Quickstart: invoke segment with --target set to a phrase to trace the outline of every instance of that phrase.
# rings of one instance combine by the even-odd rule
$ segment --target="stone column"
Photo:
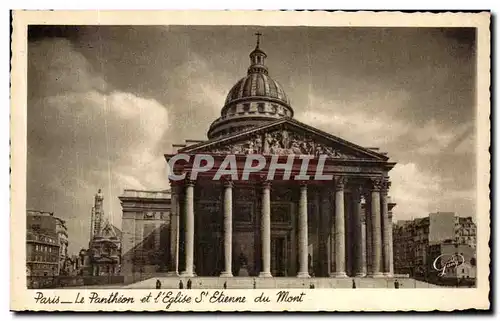
[[[365,218],[363,213],[362,204],[362,193],[361,186],[354,191],[353,196],[353,218],[355,222],[355,237],[356,241],[355,252],[356,250],[355,259],[356,264],[354,273],[358,277],[362,277],[366,276],[367,269],[366,264],[366,229]]]
[[[302,182],[300,186],[299,211],[298,227],[299,237],[298,245],[299,249],[299,269],[297,277],[301,277],[306,278],[310,277],[308,270],[308,218],[307,184]]]
[[[233,208],[232,199],[232,192],[233,182],[227,179],[224,183],[224,264],[224,270],[221,274],[221,277],[232,277],[232,215],[232,206]]]
[[[360,244],[361,248],[360,252],[361,256],[360,260],[361,270],[362,271],[359,276],[366,276],[367,274],[367,259],[368,261],[367,254],[367,247],[366,249],[367,239],[366,234],[367,230],[366,219],[367,215],[365,210],[361,214],[361,229],[360,231],[362,240],[362,244]]]
[[[262,186],[262,198],[261,221],[261,232],[262,254],[262,258],[261,271],[258,277],[271,277],[270,267],[271,259],[271,211],[270,190],[271,182],[265,181]]]
[[[345,256],[346,251],[345,250],[345,223],[344,200],[344,184],[346,183],[346,179],[343,177],[339,177],[335,179],[335,246],[335,269],[333,275],[335,277],[347,277],[345,270],[346,263]]]
[[[327,246],[328,246],[329,254],[329,267],[328,272],[329,276],[333,276],[333,275],[335,271],[335,215],[336,215],[334,207],[335,206],[334,202],[334,199],[332,203],[332,201],[330,202],[331,206],[329,209],[330,214],[329,212],[330,219],[328,228],[329,230],[329,234]]]
[[[320,193],[317,189],[314,192],[314,199],[315,209],[314,213],[309,214],[314,216],[314,226],[312,226],[313,235],[314,235],[313,253],[312,262],[311,262],[314,275],[312,276],[319,276],[321,273],[320,250],[320,236],[321,230],[320,219],[321,215],[320,208]],[[308,221],[308,224],[311,225],[312,221]]]
[[[389,202],[388,215],[389,219],[389,224],[391,228],[390,227],[388,235],[389,251],[389,274],[390,276],[394,276],[394,267],[393,246],[393,236],[392,219],[393,217],[392,212],[392,208],[396,205],[395,203],[391,203]],[[388,196],[388,201],[389,201],[389,197]]]
[[[374,277],[378,277],[382,276],[382,241],[381,218],[381,211],[380,192],[382,184],[382,179],[372,179],[372,185],[373,183],[371,194],[371,216],[372,234],[371,232],[372,240],[372,258],[370,276]]]
[[[382,185],[381,194],[380,193],[381,201],[381,214],[383,222],[383,236],[382,240],[383,250],[383,272],[384,276],[392,276],[390,269],[390,250],[389,235],[392,230],[392,225],[389,220],[388,201],[388,190],[390,186],[390,182],[384,181]]]
[[[365,244],[366,252],[366,257],[367,271],[371,271],[372,261],[372,237],[371,202],[371,196],[370,192],[365,193],[363,196],[365,201],[362,205],[365,219],[365,230],[366,240]]]
[[[194,187],[195,181],[186,181],[185,186],[185,271],[180,275],[186,277],[194,277]]]
[[[179,200],[179,186],[175,185],[175,183],[171,182],[172,189],[171,196],[171,208],[169,228],[170,240],[168,272],[168,276],[178,276],[178,257],[177,259],[178,251],[177,247],[178,245],[178,230],[179,214],[178,210],[179,208],[178,204]]]

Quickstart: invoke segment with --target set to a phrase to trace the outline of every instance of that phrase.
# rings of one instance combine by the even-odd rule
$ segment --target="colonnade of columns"
[[[380,178],[370,179],[370,186],[361,185],[351,188],[353,205],[352,212],[356,244],[354,248],[354,274],[359,277],[366,276],[374,277],[393,276],[392,229],[392,219],[388,207],[387,193],[390,185],[388,181]],[[329,207],[328,192],[322,192],[321,221],[323,231],[330,229],[332,243],[325,244],[322,252],[326,251],[324,259],[334,263],[329,268],[331,277],[346,277],[346,212],[344,203],[345,188],[347,181],[346,177],[336,177],[334,183],[334,205]],[[272,277],[271,270],[271,182],[265,180],[261,185],[261,250],[262,255],[260,277]],[[185,237],[184,250],[185,268],[181,276],[194,277],[194,181],[185,181],[184,186],[184,195]],[[308,188],[307,182],[300,182],[300,190],[298,204],[298,254],[299,266],[297,277],[310,277],[308,269]],[[232,277],[233,199],[233,185],[232,181],[224,180],[223,201],[224,220],[223,224],[224,246],[224,269],[220,276],[227,277]],[[179,207],[173,203],[172,216],[177,224],[170,224],[171,230],[171,241],[179,241],[179,228],[178,223]],[[175,268],[177,274],[178,259],[173,257],[178,255],[178,246],[175,251],[171,246],[171,261],[176,262]],[[172,196],[172,202],[178,202],[180,192],[177,190]],[[362,201],[364,197],[368,206],[363,213]],[[327,224],[328,217],[332,217],[329,228]],[[171,263],[170,270],[174,268]]]

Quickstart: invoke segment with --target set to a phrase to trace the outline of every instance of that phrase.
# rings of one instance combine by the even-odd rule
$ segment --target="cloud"
[[[470,125],[466,124],[451,128],[446,128],[438,123],[433,119],[420,128],[416,128],[414,135],[416,143],[420,146],[416,151],[418,153],[424,155],[437,155],[445,152],[449,152],[453,153],[458,152],[452,147],[450,151],[450,145],[456,142],[457,138],[463,139],[463,135],[469,132]]]
[[[415,163],[409,163],[405,164],[398,164],[391,170],[390,175],[392,183],[390,195],[397,204],[394,210],[394,220],[407,219],[414,217],[419,217],[429,213],[435,210],[431,204],[435,204],[436,198],[440,197],[441,191],[441,182],[439,177],[431,175],[419,169]]]
[[[169,128],[169,120],[167,108],[155,100],[143,98],[131,93],[116,91],[105,92],[96,90],[93,81],[104,77],[94,73],[84,58],[66,41],[55,40],[34,44],[30,49],[30,55],[37,64],[36,72],[30,74],[30,87],[40,79],[44,80],[44,88],[39,87],[37,94],[31,97],[28,104],[28,208],[50,210],[67,221],[71,243],[70,252],[76,252],[79,248],[87,246],[91,209],[94,195],[98,188],[103,188],[106,213],[114,224],[121,227],[121,208],[117,197],[126,188],[164,189],[168,187],[166,171],[160,141]],[[55,59],[59,54],[65,58]]]
[[[464,190],[455,188],[448,188],[445,183],[445,179],[428,171],[421,169],[414,163],[408,163],[404,164],[397,164],[390,173],[392,182],[391,191],[392,200],[398,203],[394,210],[394,220],[404,220],[422,216],[432,212],[445,211],[451,211],[463,216],[475,216],[475,189]]]
[[[186,139],[205,139],[208,128],[209,122],[214,120],[220,116],[220,111],[223,106],[227,93],[233,84],[227,74],[221,71],[212,68],[203,57],[194,53],[190,53],[186,61],[168,73],[176,76],[169,80],[171,88],[175,89],[171,94],[171,99],[177,101],[174,107],[175,129],[175,136],[178,141],[182,142]]]
[[[28,89],[30,96],[52,96],[69,92],[79,92],[83,93],[94,90],[101,91],[107,90],[107,85],[102,76],[95,73],[93,67],[82,54],[74,50],[70,41],[62,38],[56,38],[49,41],[43,40],[30,43],[28,53],[28,70],[31,81]]]
[[[319,128],[353,142],[368,147],[373,147],[386,146],[401,135],[407,133],[409,129],[407,124],[397,119],[391,119],[391,116],[382,114],[374,115],[353,108],[352,110],[336,113],[322,111],[321,108],[318,110],[309,110],[295,116],[301,121]],[[319,107],[324,104],[328,104],[332,110],[336,110],[338,105],[341,105],[336,102],[331,101],[327,103],[318,103]]]

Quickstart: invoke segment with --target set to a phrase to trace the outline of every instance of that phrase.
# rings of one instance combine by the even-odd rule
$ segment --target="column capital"
[[[301,181],[297,181],[299,182],[299,186],[302,188],[307,188],[307,187],[309,183],[308,181],[303,180]]]
[[[335,179],[334,180],[335,188],[336,191],[343,190],[345,185],[347,182],[347,177],[343,176],[337,176],[333,178]]]
[[[370,181],[372,185],[372,191],[380,192],[383,187],[384,180],[381,178],[370,178]]]
[[[172,189],[176,187],[181,186],[184,184],[185,180],[185,179],[176,180],[170,179],[169,178],[169,182],[172,188]],[[187,175],[186,176],[187,178]]]
[[[186,179],[183,181],[185,186],[188,187],[194,187],[196,185],[196,181],[194,180]]]
[[[272,181],[267,179],[267,175],[263,174],[256,176],[258,177],[258,181],[262,187],[264,187],[269,188],[271,186],[272,182]]]
[[[232,180],[230,176],[224,176],[221,181],[222,181],[222,185],[226,188],[232,188],[234,186],[234,182]]]
[[[381,190],[384,195],[387,195],[388,193],[388,191],[391,185],[391,182],[388,180],[384,180],[381,185]]]

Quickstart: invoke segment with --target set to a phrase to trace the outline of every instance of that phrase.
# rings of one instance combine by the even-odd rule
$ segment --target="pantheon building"
[[[323,174],[332,178],[327,180],[296,180],[302,167],[294,163],[288,181],[277,175],[275,179],[267,179],[268,167],[244,180],[225,179],[215,180],[212,171],[198,173],[196,180],[189,180],[193,162],[176,162],[174,172],[187,174],[185,180],[170,181],[170,190],[158,192],[126,190],[120,198],[123,209],[123,273],[128,274],[164,272],[170,275],[235,277],[240,276],[271,277],[391,277],[393,273],[392,209],[395,205],[388,196],[390,184],[388,173],[395,165],[385,153],[376,148],[363,147],[298,121],[294,117],[294,110],[283,88],[272,77],[266,63],[267,56],[257,41],[256,47],[250,54],[250,64],[245,75],[229,91],[218,118],[214,120],[208,129],[206,140],[198,141],[188,140],[174,146],[175,153],[164,155],[167,161],[179,153],[190,155],[205,154],[212,155],[218,165],[229,155],[234,155],[239,169],[244,166],[247,154],[262,154],[269,163],[275,155],[285,163],[289,154],[309,158],[310,173],[314,171],[322,155],[324,162]]]

